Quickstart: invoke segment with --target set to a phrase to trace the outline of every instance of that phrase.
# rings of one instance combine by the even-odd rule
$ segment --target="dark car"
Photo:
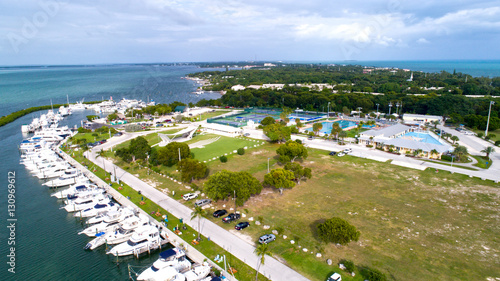
[[[218,210],[213,213],[213,217],[214,217],[218,218],[227,214],[227,211],[225,210]]]
[[[115,136],[121,136],[124,134],[122,132],[118,132],[113,135]]]
[[[236,231],[237,230],[240,230],[245,228],[249,226],[250,225],[249,222],[241,222],[239,223],[235,226]]]
[[[104,139],[102,140],[100,140],[99,143],[102,144],[106,143],[108,141]]]
[[[331,156],[337,155],[335,154],[338,152],[333,151],[332,151],[328,154]]]
[[[232,222],[233,221],[238,220],[241,216],[241,215],[236,213],[232,213],[222,219],[223,222],[228,223]]]

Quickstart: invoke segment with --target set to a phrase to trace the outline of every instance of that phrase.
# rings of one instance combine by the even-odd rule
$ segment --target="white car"
[[[344,152],[340,152],[336,154],[338,155],[336,156],[341,157],[345,155],[345,153]]]
[[[194,193],[189,193],[184,195],[183,194],[183,199],[187,201],[189,200],[194,199],[198,197],[198,194]]]
[[[352,148],[347,148],[343,150],[344,154],[352,153]]]

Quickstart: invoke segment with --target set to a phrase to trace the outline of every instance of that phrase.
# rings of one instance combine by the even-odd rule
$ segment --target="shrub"
[[[240,155],[244,155],[245,153],[245,149],[243,148],[238,148],[237,152],[239,156]]]
[[[500,146],[500,140],[496,140],[498,141],[495,141],[495,145],[498,146]]]
[[[480,132],[476,135],[480,138],[482,138],[484,135],[484,133]]]
[[[346,245],[352,241],[358,241],[360,234],[360,232],[356,230],[356,227],[350,224],[345,220],[338,217],[334,217],[327,220],[323,223],[318,225],[318,235],[320,239],[326,242],[339,243],[337,244]]]
[[[92,136],[96,137],[100,135],[97,133],[92,133]]]
[[[299,139],[295,140],[297,143],[302,144],[302,141]]]
[[[222,156],[219,158],[222,163],[226,163],[228,161],[227,156]]]
[[[366,280],[371,281],[386,281],[387,279],[387,278],[384,273],[381,272],[375,269],[374,269],[367,267],[363,267],[360,271],[361,274]]]
[[[452,157],[449,155],[441,155],[441,160],[446,161],[452,162],[450,161],[452,161]]]
[[[354,263],[351,260],[343,259],[341,260],[340,260],[339,264],[343,264],[346,269],[345,270],[349,272],[354,272],[355,267]]]
[[[372,145],[366,145],[367,148],[372,148],[374,146]]]

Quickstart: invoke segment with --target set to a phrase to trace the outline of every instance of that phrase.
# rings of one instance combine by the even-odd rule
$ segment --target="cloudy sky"
[[[288,0],[90,0],[54,1],[0,0],[0,65],[126,63],[155,62],[254,60],[321,61],[363,60],[479,59],[500,59],[500,1],[437,0],[351,0],[347,1],[327,0],[294,1]]]

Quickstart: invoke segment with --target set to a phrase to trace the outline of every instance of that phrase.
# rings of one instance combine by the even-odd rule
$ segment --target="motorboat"
[[[62,208],[66,210],[68,212],[75,212],[89,208],[99,203],[102,204],[109,203],[110,201],[109,197],[103,194],[100,194],[100,195],[89,198],[78,198],[69,202],[63,207]]]
[[[114,231],[119,225],[123,221],[127,219],[135,216],[133,212],[129,209],[125,208],[121,208],[121,209],[104,212],[106,215],[104,220],[99,223],[91,225],[84,230],[77,234],[84,234],[90,237],[95,237],[96,234],[100,232],[107,232],[111,230]],[[78,216],[79,214],[75,212],[74,216]],[[112,204],[114,203],[109,203]]]
[[[149,224],[150,225],[143,226],[137,229],[127,241],[117,245],[106,253],[116,256],[125,256],[135,254],[137,255],[144,251],[157,248],[161,242],[160,231],[156,226]]]
[[[90,241],[84,248],[85,249],[93,250],[98,247],[106,243],[110,245],[120,244],[129,240],[129,239],[134,233],[137,228],[144,226],[149,225],[149,219],[145,216],[138,216],[140,217],[135,216],[127,219],[120,223],[118,228],[111,232],[100,232],[96,234],[96,238]]]
[[[57,177],[60,177],[72,174],[77,174],[78,170],[74,168],[67,166],[60,165],[56,165],[55,167],[44,169],[39,170],[39,172],[35,174],[36,177],[40,179],[49,179]]]
[[[97,224],[103,222],[121,221],[125,219],[124,216],[128,216],[128,214],[132,214],[132,215],[136,212],[130,207],[122,207],[118,209],[119,210],[106,212],[96,216],[89,218],[86,222],[87,225],[92,225]]]
[[[78,184],[76,183],[84,184],[88,182],[88,178],[82,175],[76,177],[75,176],[65,177],[63,176],[53,180],[43,183],[43,185],[50,187],[58,187],[67,186],[73,184]]]
[[[87,197],[88,194],[95,194],[95,195],[104,193],[106,191],[105,190],[93,184],[75,184],[70,186],[70,187],[63,190],[58,191],[52,194],[51,196],[60,199],[75,199],[79,197]]]
[[[138,276],[137,280],[170,280],[168,279],[162,279],[165,277],[170,275],[169,272],[173,272],[170,268],[174,268],[176,273],[191,268],[191,263],[186,257],[185,253],[182,249],[178,248],[173,248],[164,251],[160,253],[159,259],[153,263],[150,267],[145,270]]]
[[[184,281],[186,280],[185,276],[173,267],[166,267],[156,272],[154,272],[154,277],[146,279],[141,279],[140,275],[137,280],[159,281]]]
[[[110,202],[106,202],[108,203],[98,203],[94,205],[91,207],[81,210],[73,215],[75,216],[73,217],[78,217],[85,218],[92,217],[110,211],[115,211],[118,209],[119,205],[116,203]]]
[[[211,267],[207,264],[209,263],[204,262],[203,264],[197,264],[193,265],[191,269],[186,272],[183,272],[184,277],[185,275],[186,281],[197,281],[202,279],[208,276],[211,270]]]

